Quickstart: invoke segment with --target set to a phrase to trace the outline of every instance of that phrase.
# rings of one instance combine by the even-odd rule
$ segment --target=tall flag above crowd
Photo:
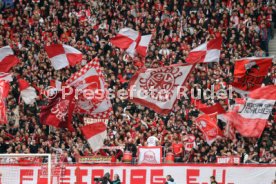
[[[234,80],[232,84],[236,91],[242,93],[247,93],[254,90],[255,89],[260,88],[263,82],[265,77],[267,76],[268,72],[272,65],[272,63],[273,57],[259,58],[253,57],[249,57],[251,58],[243,58],[235,61]]]
[[[72,75],[66,82],[65,85],[75,87],[78,92],[78,99],[75,110],[76,112],[89,115],[90,117],[99,118],[108,118],[112,111],[112,107],[111,102],[107,95],[108,93],[103,75],[100,68],[99,59],[95,58],[77,72]],[[86,97],[84,93],[86,90],[90,90],[91,94],[93,92],[89,98]]]
[[[52,44],[50,45],[45,47],[46,52],[48,56],[51,61],[52,65],[53,66],[55,70],[59,70],[68,66],[74,66],[82,61],[82,53],[78,50],[68,45],[62,44]]]
[[[133,102],[147,107],[151,109],[160,114],[167,115],[172,109],[179,95],[178,90],[185,82],[193,68],[193,65],[172,65],[164,67],[156,68],[152,68],[148,69],[144,68],[140,69],[130,80],[129,85],[129,89],[130,93],[129,100]]]
[[[191,50],[186,59],[186,62],[189,63],[193,64],[198,63],[204,63],[215,62],[219,62],[221,49],[222,49],[222,37],[218,37],[202,44],[192,50]]]
[[[134,56],[137,54],[143,56],[141,57],[145,57],[147,53],[147,51],[152,35],[145,35],[141,36],[141,34],[137,31],[134,30],[130,28],[122,28],[116,36],[110,39],[110,42],[115,46],[122,49],[126,50],[126,51],[129,55],[133,57]]]
[[[13,51],[11,47],[9,46],[5,46],[1,48],[0,49],[0,72],[9,72],[9,70],[19,62],[19,59],[15,56]]]

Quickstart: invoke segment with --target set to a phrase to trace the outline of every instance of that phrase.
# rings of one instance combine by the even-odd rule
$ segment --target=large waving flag
[[[216,114],[208,115],[209,114],[204,114],[200,116],[195,120],[195,122],[197,127],[204,135],[205,140],[210,146],[217,138],[222,136],[222,133],[220,129],[217,124],[217,119]]]
[[[178,90],[185,82],[190,73],[193,68],[193,65],[173,65],[165,67],[148,69],[144,68],[140,69],[130,80],[129,85],[129,100],[133,102],[147,107],[151,109],[160,114],[167,115],[172,109],[176,101],[180,94],[178,92],[181,90]]]
[[[20,94],[23,100],[26,104],[33,104],[36,100],[37,96],[35,88],[34,88],[31,86],[29,84],[26,80],[22,79],[18,79],[19,88],[20,90]]]
[[[17,65],[17,64],[19,61],[19,59],[15,56],[13,51],[10,46],[5,46],[1,48],[0,49],[0,72],[8,72],[13,66]]]
[[[122,28],[116,36],[110,39],[110,42],[115,46],[122,49],[126,50],[127,53],[133,57],[136,53],[144,57],[146,56],[147,51],[152,35],[147,35],[141,36],[141,34],[137,31],[134,30],[130,28]]]
[[[221,49],[222,45],[222,37],[219,37],[204,43],[200,45],[192,50],[191,50],[186,59],[186,62],[189,63],[202,63],[215,62],[219,62]]]
[[[237,92],[246,93],[247,93],[261,87],[263,81],[268,72],[272,65],[272,61],[273,59],[272,57],[260,58],[254,57],[252,57],[248,58],[243,58],[235,61],[234,80],[232,86],[234,87]]]
[[[238,112],[231,111],[226,114],[225,115],[228,120],[232,121],[234,128],[242,135],[246,137],[260,137],[266,125],[268,119],[271,114],[274,105],[276,100],[276,86],[264,86],[266,87],[259,88],[249,93],[245,104],[243,107],[243,109]]]
[[[224,108],[218,103],[215,104],[211,106],[203,107],[199,108],[199,110],[206,114],[214,114],[212,113],[222,114],[226,112]]]
[[[96,122],[98,123],[94,123],[87,125],[86,125],[82,127],[81,128],[82,133],[86,139],[93,151],[94,152],[100,149],[104,144],[104,140],[105,140],[107,136],[107,132],[106,130],[107,128],[104,122]]]
[[[62,44],[53,44],[49,46],[46,46],[45,48],[46,52],[51,61],[52,65],[53,66],[55,70],[59,70],[67,66],[73,66],[82,61],[82,53],[78,50],[68,45]]]
[[[99,59],[94,59],[91,61],[80,70],[72,75],[65,83],[68,86],[73,86],[78,92],[78,97],[75,110],[76,112],[86,114],[93,118],[107,118],[112,112],[112,108],[110,100],[107,95],[108,93],[105,83],[103,75],[100,68]],[[89,91],[91,95],[87,95]]]
[[[56,96],[52,99],[49,100],[49,104],[41,107],[40,118],[41,123],[43,124],[52,126],[60,128],[67,128],[70,132],[74,131],[72,124],[73,110],[74,112],[75,104],[74,95],[75,95],[74,91],[70,94],[62,96],[62,92],[58,92]]]

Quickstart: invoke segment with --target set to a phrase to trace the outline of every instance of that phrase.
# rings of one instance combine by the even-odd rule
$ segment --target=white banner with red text
[[[118,174],[123,184],[163,184],[167,175],[171,174],[177,184],[210,184],[210,176],[214,175],[219,184],[270,184],[275,178],[276,165],[246,165],[232,166],[222,165],[200,164],[184,164],[142,165],[133,165],[133,166],[125,164],[115,165],[88,165],[82,164],[80,165],[66,165],[64,166],[60,175],[54,175],[52,178],[52,184],[95,184],[94,179],[96,177],[102,177],[105,173],[109,172],[112,178],[114,174]],[[46,184],[47,182],[46,173],[43,174],[43,168],[40,166],[28,166],[0,165],[0,174],[1,184]]]

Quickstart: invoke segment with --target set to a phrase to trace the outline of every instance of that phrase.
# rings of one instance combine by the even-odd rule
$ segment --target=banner
[[[83,121],[84,119],[84,124],[87,125],[95,123],[104,122],[106,124],[107,124],[109,119],[96,119],[87,117],[84,117]]]
[[[162,163],[162,147],[158,146],[154,147],[138,147],[138,163],[140,164],[144,163],[149,164],[158,164]]]
[[[222,164],[240,164],[240,157],[238,156],[221,156],[219,157],[218,155],[217,159],[217,163]]]
[[[112,157],[110,156],[80,156],[78,159],[78,163],[86,163],[90,164],[95,163],[111,163]]]
[[[96,177],[101,177],[108,171],[113,179],[114,174],[118,174],[122,184],[164,184],[166,175],[172,175],[172,176],[177,184],[206,184],[210,183],[210,176],[214,175],[219,184],[270,184],[275,178],[276,165],[271,164],[257,165],[256,164],[239,166],[233,166],[209,164],[181,164],[173,165],[175,164],[153,165],[138,165],[132,166],[123,164],[119,165],[91,165],[79,164],[78,166],[72,165],[67,165],[62,169],[63,171],[60,176],[52,176],[52,184],[95,184],[94,179]],[[42,166],[30,166],[0,165],[0,169],[1,173],[0,178],[2,184],[47,184],[47,177],[42,177]]]

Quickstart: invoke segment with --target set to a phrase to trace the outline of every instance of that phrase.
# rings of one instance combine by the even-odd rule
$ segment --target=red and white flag
[[[178,97],[180,97],[180,88],[185,82],[190,73],[193,68],[193,65],[172,65],[164,67],[156,68],[152,68],[148,69],[144,68],[140,69],[130,80],[129,85],[129,100],[133,102],[147,107],[151,109],[160,114],[167,115],[172,109]]]
[[[56,127],[61,128],[66,128],[73,133],[74,129],[72,123],[73,112],[75,107],[75,102],[74,97],[75,93],[73,92],[69,95],[64,95],[63,96],[61,92],[58,92],[56,96],[52,99],[50,99],[49,104],[41,107],[40,119],[41,123],[47,125]]]
[[[236,136],[234,127],[232,121],[230,120],[228,115],[226,114],[228,113],[230,112],[228,112],[223,114],[222,113],[219,117],[218,115],[218,119],[222,120],[221,121],[225,122],[226,125],[223,132],[223,135],[228,138],[232,140],[236,139]]]
[[[107,118],[112,112],[112,106],[109,98],[108,97],[108,91],[107,91],[103,75],[100,68],[99,59],[94,59],[91,61],[80,70],[72,75],[66,82],[65,85],[69,86],[73,86],[78,92],[78,99],[76,105],[75,111],[79,113],[87,114],[92,118]]]
[[[82,61],[82,53],[78,50],[68,45],[62,44],[53,44],[49,46],[46,46],[45,48],[46,52],[51,61],[52,65],[53,66],[55,70],[59,70],[68,66],[73,66]]]
[[[147,51],[152,35],[147,35],[141,36],[141,34],[137,31],[134,30],[130,28],[122,28],[116,36],[110,39],[111,44],[122,49],[126,50],[127,53],[133,57],[136,53],[137,53],[145,58]]]
[[[9,72],[9,70],[19,62],[19,59],[15,56],[13,51],[10,46],[5,46],[1,48],[0,49],[0,72]]]
[[[272,61],[273,59],[272,57],[260,58],[254,57],[250,57],[252,58],[243,58],[235,61],[234,80],[232,84],[232,85],[237,92],[243,93],[247,93],[261,87],[263,81],[272,65]]]
[[[195,63],[202,63],[215,62],[219,62],[221,49],[222,45],[222,38],[220,37],[214,39],[204,43],[200,45],[192,50],[191,50],[186,59],[186,62],[194,64]]]
[[[248,94],[248,97],[245,104],[243,108],[240,112],[229,112],[224,116],[227,116],[228,120],[232,121],[234,127],[242,136],[247,137],[260,137],[267,123],[267,121],[271,113],[276,100],[276,86],[264,86],[266,87],[256,89]]]
[[[204,135],[204,137],[207,143],[210,145],[214,142],[217,138],[222,136],[222,133],[220,129],[217,124],[217,121],[216,114],[208,115],[209,114],[204,114],[200,116],[195,120],[195,122],[197,127]]]
[[[37,96],[35,88],[31,87],[27,81],[23,79],[18,79],[18,82],[20,91],[20,95],[25,103],[28,104],[33,104],[36,100]]]
[[[107,135],[107,128],[105,124],[106,123],[100,122],[96,123],[94,123],[81,127],[81,130],[83,135],[86,139],[93,151],[94,152],[100,149],[104,144],[104,140],[106,139]]]
[[[0,124],[6,124],[8,122],[7,119],[6,105],[5,100],[8,95],[8,94],[10,87],[8,82],[6,81],[0,80]]]
[[[13,81],[12,73],[8,73],[0,72],[0,80],[8,81],[9,82]]]
[[[57,90],[60,91],[62,90],[62,86],[64,86],[64,85],[61,81],[55,80],[50,80],[50,85],[52,88]]]

